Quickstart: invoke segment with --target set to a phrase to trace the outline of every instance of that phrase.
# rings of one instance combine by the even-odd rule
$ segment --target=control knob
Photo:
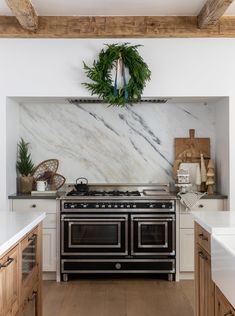
[[[96,203],[95,208],[99,208],[99,204],[97,204]]]

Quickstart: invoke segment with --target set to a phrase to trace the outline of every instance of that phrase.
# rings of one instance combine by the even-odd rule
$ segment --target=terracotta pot
[[[22,193],[31,193],[32,189],[33,189],[33,185],[34,179],[32,176],[21,176],[20,179],[19,188],[19,192]]]

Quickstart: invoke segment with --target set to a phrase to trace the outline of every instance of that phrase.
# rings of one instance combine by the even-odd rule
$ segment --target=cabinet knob
[[[32,204],[31,207],[32,208],[36,208],[36,204]]]
[[[204,205],[203,204],[199,204],[198,207],[199,208],[204,208]]]

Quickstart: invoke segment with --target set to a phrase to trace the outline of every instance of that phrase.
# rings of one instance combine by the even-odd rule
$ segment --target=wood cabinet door
[[[0,297],[2,298],[0,304],[0,315],[8,316],[8,315],[12,316],[17,315],[19,307],[19,247],[17,246],[10,251],[4,257],[0,259]]]
[[[196,243],[196,250],[195,254],[196,258],[196,273],[195,277],[196,289],[197,300],[196,301],[196,316],[214,316],[214,284],[211,277],[211,258],[209,254],[202,248]]]
[[[215,316],[235,316],[235,312],[228,301],[227,300],[218,288],[216,286],[215,295]]]

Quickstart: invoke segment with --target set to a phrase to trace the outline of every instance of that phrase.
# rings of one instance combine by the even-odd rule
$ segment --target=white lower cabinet
[[[194,270],[194,229],[190,228],[188,229],[181,229],[180,232],[180,271],[189,272],[195,271]]]
[[[46,229],[44,227],[43,232],[43,271],[46,272],[52,272],[56,271],[56,229],[50,229],[52,228]]]
[[[39,199],[35,198],[33,199],[11,199],[11,210],[19,212],[22,211],[26,211],[37,210],[46,212],[46,217],[43,222],[43,272],[56,272],[56,199]]]
[[[187,211],[185,207],[180,203],[179,226],[179,269],[180,273],[190,273],[194,272],[194,224],[192,215],[190,211]],[[226,201],[225,199],[202,199],[197,202],[196,206],[191,210],[194,211],[198,211],[202,210],[207,211],[222,211],[225,209]]]

